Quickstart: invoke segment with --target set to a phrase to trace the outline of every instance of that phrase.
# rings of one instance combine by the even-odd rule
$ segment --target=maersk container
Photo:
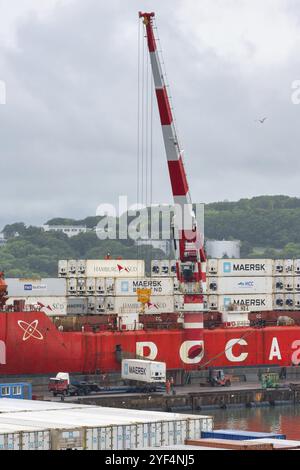
[[[134,313],[141,312],[142,304],[138,302],[136,296],[128,296],[123,297],[117,296],[115,297],[107,297],[106,306],[107,312],[122,314],[123,313]],[[150,302],[145,305],[145,313],[168,313],[174,311],[174,296],[151,296]]]
[[[169,278],[160,277],[156,278],[152,277],[153,278],[140,278],[116,279],[115,286],[115,292],[116,296],[137,296],[137,289],[151,289],[151,295],[160,296],[169,296],[173,295],[174,291],[174,283],[173,278],[169,277]]]
[[[67,314],[67,297],[45,297],[41,296],[31,297],[26,297],[10,297],[7,301],[7,305],[13,305],[14,301],[25,300],[25,310],[35,310],[44,312],[47,316],[62,316]]]
[[[273,275],[273,260],[269,259],[220,259],[218,260],[208,260],[208,274],[213,275],[217,277],[228,277],[235,276],[242,277],[240,276],[254,277],[261,276],[268,277]]]
[[[273,286],[273,278],[271,277],[256,276],[246,277],[232,276],[234,277],[214,277],[208,278],[207,283],[207,290],[208,294],[212,293],[214,294],[221,295],[236,294],[234,295],[247,294],[272,294]]]
[[[54,296],[56,297],[65,296],[67,291],[67,284],[66,279],[58,278],[25,279],[6,278],[5,280],[8,287],[8,295],[11,297],[49,297]]]
[[[89,277],[141,277],[145,276],[145,264],[143,260],[108,260],[86,260],[86,276]]]
[[[87,313],[88,299],[85,297],[68,297],[67,300],[67,314],[70,315],[83,315]]]
[[[267,310],[272,310],[273,303],[271,294],[233,295],[218,295],[208,296],[208,309],[223,311],[230,310],[260,311]],[[212,308],[212,304],[217,304],[217,308]]]
[[[122,364],[121,375],[122,379],[139,381],[146,383],[165,383],[166,379],[166,363],[162,362],[144,360],[134,359],[123,359]]]
[[[295,277],[294,280],[294,289],[297,293],[298,292],[300,291],[300,277]]]

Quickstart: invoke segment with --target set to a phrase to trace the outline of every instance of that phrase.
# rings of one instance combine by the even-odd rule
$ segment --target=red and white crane
[[[167,90],[166,82],[157,48],[157,43],[154,32],[153,20],[155,15],[153,12],[147,13],[139,12],[139,17],[143,19],[146,35],[154,83],[158,106],[172,189],[175,209],[175,215],[173,224],[174,232],[174,240],[177,268],[177,275],[184,298],[184,327],[186,331],[186,338],[190,344],[185,345],[189,349],[194,346],[189,355],[192,363],[200,353],[197,344],[201,338],[203,326],[203,295],[206,290],[206,259],[203,247],[203,237],[197,226],[182,155],[177,135]]]

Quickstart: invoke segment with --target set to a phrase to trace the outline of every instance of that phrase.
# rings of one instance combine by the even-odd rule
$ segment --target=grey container
[[[24,279],[6,278],[6,282],[8,287],[8,293],[9,297],[53,297],[51,296],[59,297],[67,295],[67,284],[66,279],[60,278],[53,278],[31,279]]]
[[[88,308],[88,299],[83,297],[68,297],[67,300],[67,315],[82,315],[87,314]]]

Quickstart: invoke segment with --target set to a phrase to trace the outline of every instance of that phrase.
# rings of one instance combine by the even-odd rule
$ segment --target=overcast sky
[[[162,1],[110,0],[0,0],[0,79],[6,83],[6,105],[0,105],[1,194],[0,227],[7,223],[18,221],[40,224],[55,216],[62,216],[79,218],[95,214],[99,203],[114,203],[119,195],[128,195],[131,204],[136,201],[137,90],[138,9],[155,11],[181,138],[192,197],[195,202],[206,202],[268,194],[286,194],[300,197],[300,131],[300,106],[292,103],[292,82],[300,79],[300,6],[298,0],[166,0]],[[165,153],[156,111],[154,117],[154,202],[172,202]],[[254,120],[265,116],[269,117],[262,125]]]

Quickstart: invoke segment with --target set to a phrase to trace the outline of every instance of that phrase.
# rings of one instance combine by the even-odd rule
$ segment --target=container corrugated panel
[[[37,296],[35,297],[9,297],[8,302],[7,300],[7,305],[13,305],[14,301],[25,299],[25,308],[32,308],[43,312],[49,316],[63,316],[67,314],[67,296],[61,297],[49,297]]]
[[[66,279],[54,278],[30,279],[22,279],[6,278],[6,283],[8,287],[8,295],[11,297],[58,297],[65,296],[67,291]]]
[[[211,438],[222,439],[237,440],[260,439],[266,438],[281,439],[286,439],[286,436],[283,434],[269,433],[257,432],[238,430],[230,430],[232,429],[224,430],[207,431],[201,433],[201,438]]]
[[[82,315],[87,313],[88,303],[88,298],[84,297],[68,297],[67,300],[67,314],[70,315]]]

